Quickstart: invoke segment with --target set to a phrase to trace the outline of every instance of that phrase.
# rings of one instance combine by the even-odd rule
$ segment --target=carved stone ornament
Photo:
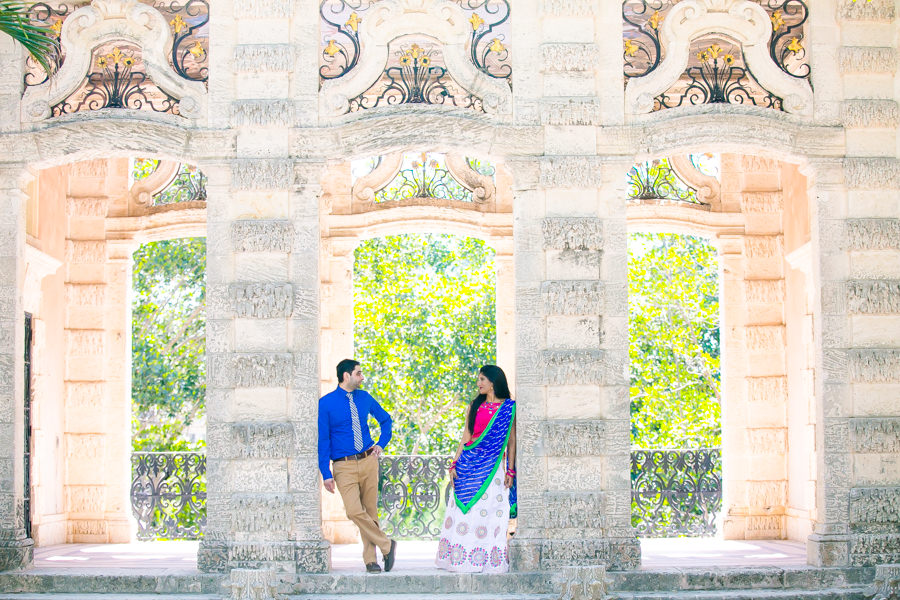
[[[813,108],[813,92],[807,80],[791,77],[770,59],[769,42],[772,32],[772,24],[769,16],[759,4],[748,0],[685,0],[675,5],[659,28],[661,45],[665,50],[665,57],[657,69],[644,76],[631,79],[625,91],[626,109],[635,114],[648,113],[654,109],[654,99],[667,90],[682,76],[688,65],[691,42],[701,36],[712,33],[726,35],[740,42],[747,65],[762,86],[776,96],[783,98],[784,111],[810,116]]]
[[[721,185],[716,177],[704,174],[695,167],[688,155],[678,155],[669,157],[671,167],[680,179],[696,190],[697,199],[702,204],[711,206],[715,211],[721,204]]]
[[[900,564],[877,565],[874,583],[864,591],[866,600],[900,600]]]
[[[150,175],[143,179],[134,182],[129,191],[128,205],[129,209],[129,215],[144,213],[153,203],[153,196],[166,188],[178,174],[180,163],[173,161],[160,160],[158,166]]]
[[[594,566],[564,567],[561,570],[562,588],[558,600],[603,600],[608,597],[607,591],[606,568],[604,564]]]
[[[92,0],[91,4],[75,11],[64,21],[60,35],[60,43],[66,57],[64,64],[49,80],[40,85],[27,88],[22,100],[22,122],[33,122],[43,120],[51,116],[53,107],[64,100],[80,86],[91,68],[93,49],[107,41],[124,40],[132,42],[141,48],[142,58],[148,76],[159,88],[179,101],[179,112],[183,117],[197,119],[206,113],[207,95],[204,83],[183,79],[170,67],[167,56],[173,41],[169,25],[161,13],[138,0]]]
[[[469,57],[469,46],[472,30],[467,14],[460,5],[449,0],[382,0],[367,11],[367,17],[358,24],[360,44],[366,50],[359,65],[343,77],[323,82],[319,97],[321,114],[339,116],[349,112],[350,100],[370,89],[381,77],[389,61],[389,44],[400,37],[415,34],[425,34],[439,42],[449,75],[468,92],[481,99],[486,113],[509,114],[512,109],[512,93],[505,80],[492,78],[477,69]]]
[[[230,600],[272,600],[279,597],[276,590],[275,574],[273,570],[233,569],[230,574]]]

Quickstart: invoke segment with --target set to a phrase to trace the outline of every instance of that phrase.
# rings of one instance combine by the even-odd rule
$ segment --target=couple
[[[469,406],[460,444],[449,471],[453,492],[446,511],[436,561],[438,568],[459,572],[506,572],[509,568],[507,537],[509,519],[516,517],[516,448],[515,403],[511,398],[505,374],[498,366],[486,365],[480,369],[477,381],[478,395]],[[379,573],[382,569],[376,559],[376,546],[382,551],[385,571],[390,571],[394,565],[397,543],[386,536],[379,526],[377,513],[379,472],[378,458],[391,438],[391,417],[370,394],[360,389],[364,377],[358,361],[346,359],[337,364],[338,388],[319,399],[318,428],[318,458],[325,489],[333,494],[336,486],[342,497],[348,518],[359,527],[363,545],[363,559],[368,573]],[[370,414],[381,426],[381,434],[377,444],[373,444],[368,424]]]

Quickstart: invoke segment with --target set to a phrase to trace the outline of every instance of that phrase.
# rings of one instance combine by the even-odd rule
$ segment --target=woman
[[[507,572],[509,568],[507,537],[509,519],[516,516],[515,458],[516,452],[515,403],[511,398],[504,372],[498,366],[486,365],[480,369],[477,384],[479,394],[470,404],[461,441],[450,469],[450,475],[453,492],[447,508],[435,564],[440,568],[458,572]]]

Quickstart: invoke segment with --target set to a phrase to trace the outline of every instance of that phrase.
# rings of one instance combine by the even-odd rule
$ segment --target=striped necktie
[[[347,392],[347,396],[349,403],[352,425],[354,442],[354,446],[357,452],[362,452],[363,448],[362,431],[358,411],[351,392]]]

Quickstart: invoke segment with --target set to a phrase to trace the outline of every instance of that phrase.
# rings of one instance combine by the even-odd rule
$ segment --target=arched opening
[[[689,302],[721,320],[718,326],[711,320],[705,329],[721,336],[716,345],[722,351],[718,358],[710,339],[697,339],[695,357],[708,367],[720,360],[720,373],[711,379],[719,385],[715,403],[721,411],[721,449],[700,452],[694,431],[681,427],[682,435],[696,450],[679,453],[637,453],[632,459],[633,499],[633,519],[641,538],[711,536],[707,541],[643,539],[644,565],[677,564],[690,555],[693,560],[711,551],[742,564],[800,565],[806,562],[806,544],[815,514],[815,498],[810,484],[816,480],[814,391],[802,384],[812,375],[810,314],[811,264],[801,257],[810,244],[807,181],[794,164],[745,154],[725,153],[718,155],[675,155],[638,165],[632,172],[628,217],[630,231],[666,233],[680,248],[659,262],[659,276],[669,277],[685,265],[715,274],[716,286],[704,285],[713,279],[700,277]],[[630,296],[630,309],[643,308],[638,320],[632,311],[632,395],[643,403],[633,413],[633,429],[658,424],[658,431],[676,430],[681,417],[695,428],[706,419],[710,442],[715,440],[716,427],[712,423],[717,407],[710,405],[692,417],[681,395],[698,373],[686,372],[663,385],[656,417],[647,420],[640,388],[665,378],[653,374],[658,367],[670,378],[681,363],[670,358],[680,347],[673,339],[660,354],[653,351],[660,335],[636,353],[637,334],[660,308]],[[635,286],[636,273],[631,272],[630,292],[657,285],[661,294],[676,295],[680,288],[676,281]],[[676,315],[662,337],[678,335],[681,317]],[[665,244],[662,236],[656,238],[661,259],[675,243]],[[683,527],[669,527],[684,516]],[[714,385],[703,396],[715,396]],[[644,246],[654,240],[642,235]]]
[[[147,257],[147,246],[140,250],[142,243],[178,245],[181,239],[206,235],[205,183],[199,169],[179,161],[153,160],[153,172],[147,179],[135,178],[133,160],[123,156],[68,163],[36,170],[26,193],[25,305],[33,315],[34,340],[31,382],[34,386],[30,480],[32,532],[36,565],[84,565],[91,544],[117,544],[102,553],[118,548],[119,566],[133,567],[141,564],[163,566],[196,560],[196,544],[174,551],[160,547],[150,552],[117,546],[149,538],[137,524],[146,508],[159,522],[166,521],[162,504],[177,505],[184,497],[159,460],[139,477],[133,452],[132,417],[141,413],[132,409],[132,395],[172,399],[172,389],[150,385],[139,367],[132,373],[133,353],[147,340],[164,349],[171,340],[164,340],[163,329],[140,331],[137,344],[132,343],[134,300],[140,297],[144,303],[164,302],[165,290],[174,291],[180,266],[171,254],[162,253],[153,258],[163,272],[140,290],[133,289],[135,252],[139,263]],[[162,379],[166,356],[158,355],[154,366]],[[185,536],[172,530],[151,537],[173,539]],[[205,378],[201,369],[193,374],[196,385],[202,388]],[[191,321],[195,341],[204,324]],[[168,378],[183,386],[184,372]],[[143,367],[153,362],[141,351]],[[191,309],[202,316],[202,301]],[[168,303],[185,300],[176,292]],[[174,345],[165,352],[172,356],[180,350]],[[146,427],[140,436],[147,443]],[[194,277],[203,280],[202,269]]]

